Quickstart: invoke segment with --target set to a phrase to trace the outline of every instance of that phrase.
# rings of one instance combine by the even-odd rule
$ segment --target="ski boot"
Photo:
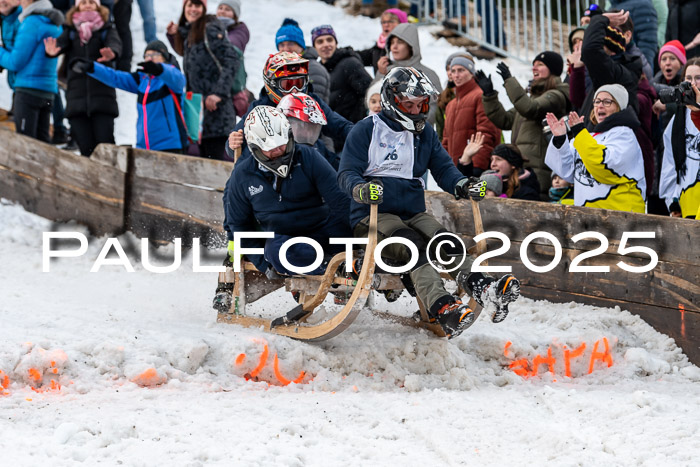
[[[234,283],[219,283],[216,290],[215,295],[212,306],[219,313],[229,313],[233,302],[233,291]]]
[[[457,283],[463,288],[470,291],[472,296],[482,307],[486,308],[490,304],[495,305],[495,310],[492,314],[491,318],[493,323],[499,323],[506,319],[509,312],[509,304],[517,299],[520,295],[520,281],[511,274],[506,274],[497,280],[492,277],[478,272],[467,275],[461,272],[457,275]]]
[[[460,335],[465,330],[473,324],[475,320],[475,313],[467,305],[462,303],[459,299],[455,298],[454,302],[444,305],[437,313],[437,317],[432,317],[431,321],[437,320],[449,340]]]

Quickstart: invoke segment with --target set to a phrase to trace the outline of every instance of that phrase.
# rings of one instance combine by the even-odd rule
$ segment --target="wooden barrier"
[[[674,338],[693,362],[700,363],[700,222],[691,220],[515,200],[487,199],[480,203],[484,230],[505,233],[512,243],[506,254],[489,259],[489,265],[511,266],[523,285],[523,296],[555,302],[576,302],[599,306],[619,307],[639,315],[656,328]],[[0,196],[18,202],[27,210],[56,221],[74,220],[89,227],[95,235],[118,234],[128,230],[157,242],[167,242],[180,237],[186,246],[191,238],[198,237],[208,246],[224,245],[222,196],[224,187],[233,167],[231,163],[101,144],[90,158],[78,156],[0,128]],[[526,269],[520,258],[521,245],[528,235],[538,231],[550,232],[562,245],[562,259],[550,273],[536,273]],[[456,200],[446,193],[426,192],[427,210],[452,231],[470,236],[474,229],[470,203]],[[618,250],[623,232],[654,232],[656,238],[630,241],[630,246],[647,246],[658,253],[659,263],[652,271],[639,274],[627,272],[616,266],[619,261],[638,266],[648,263],[647,255],[636,253],[622,256]],[[574,243],[572,236],[589,231],[599,232],[609,240],[605,253],[584,261],[581,265],[608,265],[612,269],[606,273],[568,272],[571,261],[580,254],[599,247],[599,242],[589,239]],[[533,241],[527,251],[532,262],[540,266],[548,264],[554,256],[554,249],[548,241],[540,238]],[[501,247],[500,240],[488,240],[489,250]]]

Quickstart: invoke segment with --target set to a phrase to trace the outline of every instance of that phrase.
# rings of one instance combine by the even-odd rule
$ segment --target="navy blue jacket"
[[[374,125],[372,117],[368,117],[357,123],[348,137],[341,156],[338,180],[341,189],[351,197],[354,186],[376,178],[384,185],[384,201],[379,206],[378,212],[394,214],[403,219],[408,219],[426,210],[424,190],[420,177],[429,169],[439,186],[446,192],[453,194],[457,182],[464,177],[454,164],[451,158],[442,145],[434,129],[427,124],[422,134],[414,135],[414,151],[413,180],[389,177],[378,177],[364,178],[363,174],[368,166],[368,153]],[[351,204],[350,223],[353,228],[360,220],[369,215],[369,205],[357,203],[353,200]],[[403,131],[401,125],[389,119],[382,111],[378,116],[394,131]]]
[[[153,150],[171,150],[185,148],[186,134],[180,113],[175,102],[176,98],[182,110],[182,97],[185,87],[185,78],[182,72],[172,65],[163,64],[163,73],[158,76],[152,76],[139,72],[130,73],[116,70],[95,62],[94,72],[88,75],[109,86],[127,91],[138,95],[137,106],[138,115],[137,126],[137,148]]]
[[[288,177],[284,179],[276,177],[270,172],[264,172],[252,156],[238,161],[226,185],[223,198],[225,215],[224,226],[229,240],[233,240],[233,232],[247,232],[260,230],[277,234],[295,236],[309,236],[323,227],[337,237],[352,237],[348,223],[350,200],[339,188],[336,181],[337,173],[312,147],[296,145],[292,168]],[[265,271],[267,267],[262,255],[252,255],[247,258],[261,271]],[[264,241],[249,240],[242,243],[246,247],[262,247]]]

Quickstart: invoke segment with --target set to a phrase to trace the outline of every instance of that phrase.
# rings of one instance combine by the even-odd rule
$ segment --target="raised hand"
[[[572,111],[569,115],[569,127],[573,127],[579,124],[583,123],[584,119],[577,114],[577,113]]]
[[[47,55],[54,57],[60,54],[62,48],[57,46],[57,39],[52,37],[48,37],[44,39],[45,51]]]
[[[178,25],[171,21],[168,25],[166,29],[166,33],[170,35],[175,35],[178,31]]]
[[[478,153],[481,149],[484,143],[485,135],[480,132],[476,132],[478,133],[472,135],[468,141],[467,145],[464,150],[462,155],[459,160],[460,164],[464,165],[468,165],[471,163],[472,157]]]
[[[620,12],[610,13],[605,13],[602,15],[608,17],[610,26],[614,27],[618,27],[623,24],[626,23],[629,18],[629,12],[624,10],[620,10]]]
[[[112,49],[108,47],[104,47],[99,50],[101,57],[97,59],[97,62],[102,63],[109,62],[115,59],[117,57],[116,56]]]
[[[555,136],[562,136],[566,135],[567,131],[566,123],[564,122],[563,117],[561,120],[557,119],[555,115],[551,112],[546,114],[546,119],[549,126],[554,137]]]
[[[509,68],[504,62],[500,62],[497,66],[497,71],[502,78],[504,82],[509,78],[512,76],[510,72]]]
[[[475,74],[475,78],[478,86],[482,89],[484,95],[491,95],[495,93],[490,75],[488,77],[482,70],[478,70]]]

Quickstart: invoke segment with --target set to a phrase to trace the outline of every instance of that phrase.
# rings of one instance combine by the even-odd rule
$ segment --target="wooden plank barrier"
[[[700,222],[691,220],[516,200],[488,199],[479,203],[485,231],[503,232],[510,241],[510,248],[504,254],[489,259],[489,266],[510,266],[523,285],[523,296],[555,302],[573,301],[598,306],[619,307],[639,315],[658,330],[674,338],[693,362],[700,365]],[[74,220],[87,226],[97,235],[118,234],[128,230],[157,242],[167,242],[180,237],[186,246],[191,238],[200,237],[204,246],[224,245],[222,196],[224,187],[233,167],[232,163],[101,144],[90,158],[82,157],[0,128],[0,196],[18,202],[27,210],[56,221]],[[426,192],[426,209],[450,230],[465,236],[467,247],[474,246],[470,237],[474,229],[470,203],[444,193]],[[541,231],[551,233],[562,246],[562,258],[550,272],[538,273],[527,269],[520,258],[521,245],[528,235]],[[649,272],[633,273],[622,270],[616,264],[621,261],[633,266],[642,266],[650,261],[646,253],[620,254],[619,247],[624,232],[654,232],[655,238],[630,240],[627,246],[645,246],[656,252],[659,263]],[[573,242],[572,236],[589,231],[600,232],[608,241],[608,247],[600,254],[581,262],[582,266],[610,265],[610,272],[569,272],[570,264],[578,255],[598,248],[601,243],[591,238]],[[549,264],[554,257],[554,249],[547,239],[537,238],[527,248],[528,258],[538,266]],[[491,239],[487,241],[490,252],[502,245],[500,240]]]

